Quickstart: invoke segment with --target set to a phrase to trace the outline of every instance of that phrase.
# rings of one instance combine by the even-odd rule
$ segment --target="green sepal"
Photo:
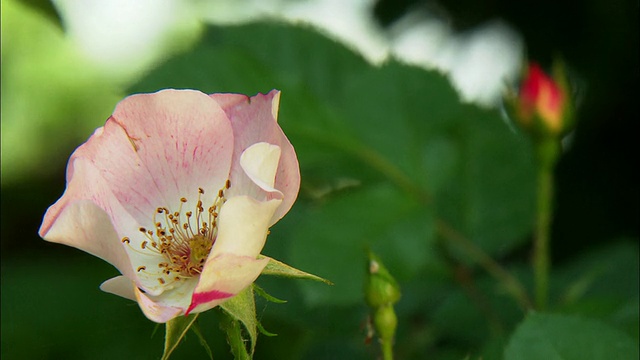
[[[240,321],[236,320],[233,316],[224,310],[220,309],[219,311],[221,315],[220,324],[220,328],[226,333],[228,344],[229,344],[233,355],[236,360],[249,360],[253,357],[249,354],[245,345],[242,328]]]
[[[249,359],[252,358],[256,343],[257,337],[257,331],[258,323],[256,315],[255,300],[252,285],[248,287],[235,296],[221,304],[220,307],[224,312],[234,322],[239,326],[232,324],[222,324],[223,328],[227,333],[229,343],[236,359],[244,359],[242,353],[238,353],[239,349],[234,349],[238,344],[242,344]],[[240,326],[240,322],[244,327],[249,337],[250,338],[246,339]],[[245,340],[249,345],[248,350],[246,349]]]
[[[265,256],[260,255],[260,258],[268,258],[269,262],[262,272],[263,275],[270,275],[282,277],[294,278],[307,279],[323,282],[329,285],[333,285],[334,284],[330,281],[315,275],[299,270],[281,262]]]
[[[213,355],[211,349],[206,341],[206,340],[200,331],[199,327],[197,322],[194,322],[192,328],[191,326],[191,330],[195,333],[199,340],[201,345],[205,350],[207,353],[209,357],[209,359],[213,360]]]
[[[180,316],[173,319],[167,322],[166,325],[165,342],[163,355],[161,359],[165,360],[169,359],[170,355],[174,351],[186,334],[189,329],[194,323],[199,314],[192,314],[188,316]]]
[[[157,323],[154,327],[154,328],[151,334],[150,338],[153,338],[163,324]]]
[[[260,296],[266,300],[270,302],[271,302],[280,304],[288,302],[285,300],[279,299],[269,294],[263,289],[261,287],[254,283],[253,285],[255,293]]]
[[[265,329],[259,321],[257,324],[259,332],[262,334],[269,337],[274,337],[278,335],[270,332]]]
[[[270,302],[281,304],[288,302],[285,300],[279,299],[269,294],[263,289],[255,283],[253,284],[254,292],[258,295]],[[277,336],[277,334],[269,332],[264,328],[260,322],[257,322],[258,329],[262,334],[266,336],[271,337]]]
[[[551,72],[552,77],[560,89],[564,96],[564,102],[562,118],[563,125],[562,128],[561,137],[574,130],[576,123],[574,93],[567,73],[565,63],[562,59],[558,58],[553,61]]]

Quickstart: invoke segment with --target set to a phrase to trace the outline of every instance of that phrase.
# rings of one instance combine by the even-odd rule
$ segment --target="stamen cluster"
[[[147,237],[140,245],[140,249],[149,255],[159,255],[164,261],[158,262],[158,269],[149,269],[145,266],[138,266],[137,271],[158,275],[158,281],[162,286],[168,282],[178,281],[200,275],[217,236],[217,218],[221,208],[226,200],[224,194],[225,190],[230,189],[230,181],[226,180],[225,187],[219,190],[216,198],[206,211],[200,198],[205,193],[202,188],[198,188],[198,196],[194,211],[187,211],[183,213],[183,205],[187,204],[187,198],[181,198],[179,209],[173,213],[167,207],[158,207],[153,216],[154,230],[143,227],[137,229]],[[125,236],[122,241],[130,246],[131,240]]]

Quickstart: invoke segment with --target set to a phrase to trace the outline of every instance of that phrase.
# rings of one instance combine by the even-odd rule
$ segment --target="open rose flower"
[[[67,167],[67,187],[64,194],[46,213],[39,233],[46,240],[76,247],[101,258],[114,265],[122,275],[108,280],[101,285],[102,290],[137,301],[147,318],[161,323],[181,315],[200,312],[213,308],[252,284],[268,262],[268,258],[257,258],[263,247],[270,227],[289,211],[297,195],[300,181],[299,168],[294,149],[276,122],[280,95],[278,91],[252,97],[235,94],[206,94],[191,90],[164,90],[156,93],[132,95],[122,100],[106,123],[72,154]]]

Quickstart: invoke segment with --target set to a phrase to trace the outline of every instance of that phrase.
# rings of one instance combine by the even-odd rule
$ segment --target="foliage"
[[[639,357],[638,347],[630,337],[618,330],[593,320],[589,320],[574,316],[543,314],[530,314],[516,330],[505,351],[505,360],[526,360],[543,359],[547,360],[576,359],[634,359]]]
[[[132,93],[151,91],[164,87],[197,88],[207,92],[225,91],[252,94],[277,88],[283,91],[279,121],[296,148],[301,165],[303,183],[300,199],[291,215],[275,227],[270,241],[285,251],[287,262],[331,280],[336,285],[330,289],[311,283],[300,283],[300,292],[308,305],[330,313],[337,308],[359,308],[362,304],[364,250],[368,247],[380,253],[410,299],[399,303],[400,329],[417,316],[428,322],[404,335],[418,343],[423,331],[431,332],[434,339],[418,346],[399,339],[396,351],[410,358],[434,352],[447,359],[447,353],[497,355],[508,334],[525,314],[507,294],[509,281],[490,282],[477,264],[484,264],[479,254],[501,258],[526,244],[533,227],[535,186],[534,154],[527,137],[512,129],[497,112],[462,103],[445,78],[437,72],[418,69],[391,60],[380,67],[371,66],[355,54],[308,29],[272,24],[256,24],[247,26],[209,29],[199,47],[160,66],[132,89]],[[438,340],[463,341],[464,347],[451,349],[434,349]],[[518,271],[512,282],[530,281],[529,271]]]
[[[216,359],[226,358],[225,341],[215,323],[233,327],[242,336],[250,336],[249,346],[235,346],[259,358],[304,359],[376,359],[377,347],[365,345],[366,308],[363,297],[367,248],[379,254],[403,292],[396,308],[398,327],[394,352],[401,359],[500,359],[544,359],[551,350],[558,359],[638,358],[638,248],[636,239],[613,239],[596,250],[574,254],[571,261],[552,268],[549,313],[531,313],[525,308],[533,280],[527,253],[534,220],[535,168],[533,150],[526,136],[512,129],[499,112],[462,103],[443,74],[411,67],[392,59],[378,68],[370,65],[356,54],[309,29],[273,24],[255,24],[241,27],[210,27],[197,47],[162,64],[126,92],[151,92],[163,88],[193,88],[208,92],[265,93],[275,87],[282,90],[279,121],[297,151],[303,178],[301,196],[289,215],[272,228],[265,254],[332,281],[336,286],[262,276],[257,282],[269,293],[289,301],[283,305],[245,299],[245,305],[255,307],[259,317],[239,322],[219,314],[202,314],[198,319],[203,337],[209,341]],[[66,252],[61,260],[48,256],[3,259],[2,326],[2,355],[7,358],[89,358],[103,353],[105,358],[160,358],[161,340],[157,337],[147,340],[152,329],[135,305],[97,292],[97,281],[115,274],[107,265]],[[187,336],[173,358],[204,356],[199,344]],[[255,340],[261,323],[279,336]],[[516,298],[513,283],[522,286],[525,300]],[[76,294],[94,290],[91,297],[70,301]],[[94,323],[80,315],[96,312]],[[223,309],[233,313],[233,302]]]

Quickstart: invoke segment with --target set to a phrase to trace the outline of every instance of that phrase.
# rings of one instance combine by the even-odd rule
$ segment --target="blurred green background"
[[[136,304],[99,291],[98,284],[117,273],[112,266],[83,252],[41,240],[36,233],[45,210],[63,193],[66,161],[73,150],[104,122],[119,99],[133,92],[150,92],[169,87],[252,94],[282,89],[280,123],[297,150],[303,178],[299,200],[289,214],[272,229],[264,254],[332,280],[336,286],[260,277],[258,283],[272,295],[289,300],[287,304],[258,303],[258,314],[267,330],[280,335],[258,339],[257,359],[376,359],[378,347],[365,344],[367,310],[362,299],[366,246],[376,250],[399,281],[404,296],[396,307],[400,321],[396,350],[399,359],[501,358],[513,330],[524,316],[515,303],[466,253],[448,241],[438,225],[445,222],[496,259],[530,287],[530,236],[533,218],[534,166],[527,137],[507,125],[499,111],[462,103],[446,76],[391,60],[381,67],[371,66],[359,55],[310,29],[275,22],[233,26],[200,25],[177,30],[181,35],[162,44],[161,54],[134,72],[108,72],[85,57],[66,35],[56,8],[47,1],[2,1],[2,302],[2,359],[156,359],[162,354],[163,331],[144,317]],[[467,31],[496,16],[506,19],[523,36],[528,57],[548,66],[555,56],[562,56],[576,80],[580,102],[577,127],[557,167],[557,194],[552,236],[552,311],[596,320],[637,347],[638,339],[638,100],[639,71],[637,2],[630,1],[602,2],[590,0],[577,7],[549,1],[462,1],[437,3],[457,32]],[[430,1],[378,1],[373,9],[380,26],[387,26],[409,9],[435,6]],[[231,357],[212,312],[200,318],[200,327],[218,359]],[[176,352],[175,358],[206,358],[195,336],[189,336]],[[517,344],[511,344],[505,358],[515,359]]]

